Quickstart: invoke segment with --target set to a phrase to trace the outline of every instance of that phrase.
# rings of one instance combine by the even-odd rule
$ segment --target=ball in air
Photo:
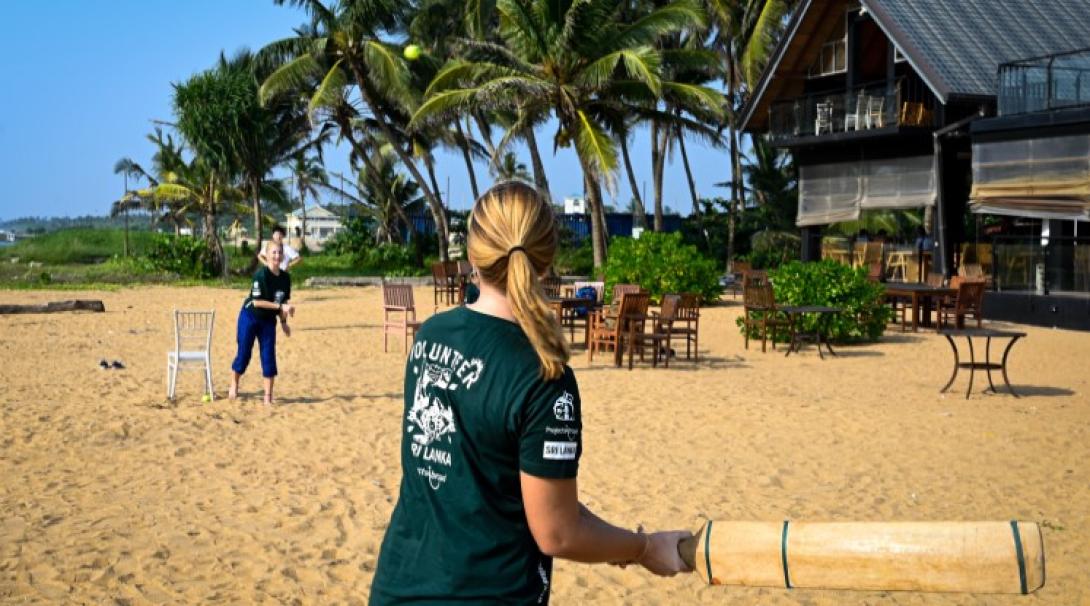
[[[421,49],[418,45],[410,44],[404,48],[403,53],[404,57],[409,60],[416,60],[421,54]]]

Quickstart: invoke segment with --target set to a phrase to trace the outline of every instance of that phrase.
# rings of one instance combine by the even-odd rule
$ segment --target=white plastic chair
[[[829,102],[820,102],[816,104],[815,135],[819,135],[824,131],[832,132],[833,128],[832,123],[833,105]]]
[[[207,393],[210,399],[214,399],[211,371],[210,349],[215,311],[185,311],[173,310],[175,339],[174,350],[167,353],[167,394],[169,399],[174,400],[178,369],[203,366],[204,370]]]
[[[850,112],[845,115],[845,121],[844,128],[845,132],[852,130],[862,130],[865,120],[865,116],[869,109],[869,97],[861,92],[857,97],[854,111]]]

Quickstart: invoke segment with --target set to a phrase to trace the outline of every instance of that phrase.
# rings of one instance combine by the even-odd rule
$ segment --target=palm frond
[[[319,61],[312,54],[305,54],[280,67],[271,74],[261,85],[258,92],[259,100],[262,105],[267,105],[270,100],[281,93],[303,90],[313,82],[322,77],[325,73]]]
[[[576,114],[574,143],[578,154],[585,160],[589,168],[594,171],[596,175],[608,181],[617,167],[617,156],[615,147],[610,136],[583,111],[579,110]]]
[[[726,116],[725,112],[726,100],[723,94],[709,87],[677,82],[663,82],[664,97],[676,97],[675,101],[687,111],[703,118],[711,118],[721,123],[725,120]]]
[[[702,7],[693,0],[677,0],[642,17],[622,28],[608,43],[608,48],[619,49],[652,44],[664,36],[690,28],[700,28],[705,25],[706,15]]]
[[[427,99],[415,112],[409,124],[409,128],[417,128],[421,123],[434,117],[448,118],[466,108],[471,107],[473,100],[477,94],[477,89],[449,89],[436,94]]]
[[[341,66],[342,60],[338,60],[329,70],[308,102],[308,115],[313,123],[314,113],[320,108],[331,108],[344,101],[345,97],[345,89],[348,85],[348,78]]]
[[[748,39],[741,57],[742,70],[746,83],[751,87],[755,85],[770,57],[778,41],[784,26],[783,19],[788,9],[787,0],[765,0],[761,10],[751,30],[748,34]]]
[[[406,107],[410,105],[409,100],[409,73],[400,54],[392,47],[376,39],[364,40],[362,50],[369,77],[376,88],[382,91],[386,98],[391,99]]]

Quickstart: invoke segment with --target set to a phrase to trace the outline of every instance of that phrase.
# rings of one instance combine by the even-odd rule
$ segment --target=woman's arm
[[[677,547],[680,540],[689,536],[687,531],[658,532],[650,534],[636,533],[613,526],[598,517],[579,502],[576,480],[540,478],[523,472],[520,476],[523,499],[530,530],[543,554],[583,562],[637,563],[656,574],[669,576],[688,569],[679,556]]]

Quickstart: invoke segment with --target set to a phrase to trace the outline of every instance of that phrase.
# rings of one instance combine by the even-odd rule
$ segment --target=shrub
[[[378,273],[385,276],[410,276],[422,273],[416,262],[413,249],[400,245],[384,243],[367,250],[357,257],[359,264],[369,271]]]
[[[800,237],[794,233],[781,231],[761,230],[753,235],[751,239],[751,251],[749,255],[749,261],[754,269],[769,269],[778,267],[789,261],[798,259],[801,244]]]
[[[768,272],[769,278],[773,285],[777,305],[814,305],[840,307],[844,312],[827,319],[828,336],[830,340],[841,342],[854,341],[873,341],[881,336],[891,316],[891,310],[883,304],[883,285],[868,281],[864,268],[855,268],[830,260],[807,263],[793,261]],[[803,318],[802,331],[815,331],[819,318],[813,314],[808,314]],[[737,324],[744,333],[744,318],[738,317]],[[787,336],[781,334],[781,339],[786,340]]]
[[[620,283],[638,284],[649,292],[653,300],[660,301],[663,294],[689,292],[699,294],[706,300],[716,300],[721,292],[716,263],[702,256],[694,246],[683,244],[680,233],[670,233],[644,232],[639,239],[625,238],[616,238],[611,241],[608,259],[605,270],[606,296],[611,297],[613,285]]]
[[[201,279],[212,278],[216,276],[211,250],[204,239],[185,236],[157,235],[153,239],[146,254],[147,259],[155,270],[172,272],[184,277]]]
[[[558,248],[554,261],[554,270],[561,275],[568,275],[587,276],[593,274],[593,251],[589,238],[580,243],[561,244]]]

